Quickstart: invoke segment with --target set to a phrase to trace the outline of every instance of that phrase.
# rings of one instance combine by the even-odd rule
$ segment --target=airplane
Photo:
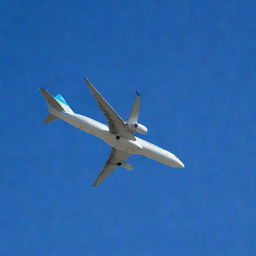
[[[112,150],[108,159],[93,185],[96,186],[99,184],[116,169],[116,167],[120,166],[128,170],[132,170],[133,166],[126,161],[128,157],[134,154],[139,154],[169,166],[179,168],[184,168],[184,164],[174,154],[134,135],[137,132],[143,134],[147,134],[147,128],[138,122],[141,102],[139,92],[136,91],[137,95],[130,114],[128,120],[124,121],[113,108],[87,78],[83,77],[105,117],[109,125],[106,125],[90,118],[76,113],[71,109],[65,100],[60,94],[54,97],[45,89],[39,89],[48,105],[48,111],[49,113],[44,122],[44,124],[48,124],[54,120],[61,119],[69,124],[78,128],[101,139],[111,146]]]

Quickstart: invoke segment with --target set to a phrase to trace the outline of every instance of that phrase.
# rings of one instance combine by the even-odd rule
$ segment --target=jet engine
[[[146,129],[148,128],[143,125],[139,123],[135,123],[129,124],[128,122],[127,126],[128,125],[131,131],[137,132],[142,134],[146,134],[148,130]]]

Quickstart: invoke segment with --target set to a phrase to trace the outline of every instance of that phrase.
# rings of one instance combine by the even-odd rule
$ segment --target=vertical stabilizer
[[[39,89],[40,91],[44,97],[49,107],[49,108],[53,108],[59,111],[64,111],[64,109],[58,101],[59,100],[57,100],[46,90],[41,88]]]
[[[58,102],[64,110],[65,112],[70,113],[74,113],[71,108],[70,108],[68,104],[61,94],[59,94],[54,97]]]
[[[41,88],[40,87],[40,91],[47,103],[49,107],[49,111],[50,113],[46,118],[44,121],[44,124],[47,124],[57,119],[59,118],[57,117],[51,113],[50,109],[54,109],[61,112],[74,113],[65,100],[60,94],[54,97],[46,90]]]

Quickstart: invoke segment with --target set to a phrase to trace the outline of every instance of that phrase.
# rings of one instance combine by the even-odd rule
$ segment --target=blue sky
[[[256,1],[182,1],[1,1],[0,16],[0,86],[1,90],[0,163],[0,255],[161,255],[204,255],[247,256],[256,254],[255,236],[256,216],[255,132],[256,128],[255,110],[256,76],[255,68],[256,44]],[[137,88],[142,96],[141,122],[148,127],[149,133],[144,138],[175,153],[186,165],[185,169],[173,169],[140,156],[131,156],[130,161],[135,167],[134,171],[127,172],[120,168],[97,188],[91,186],[104,164],[110,151],[110,147],[98,139],[72,127],[59,120],[46,126],[41,123],[47,114],[47,107],[38,90],[39,86],[47,89],[54,94],[62,94],[74,111],[104,122],[104,118],[81,77],[86,75],[125,120],[128,116]]]

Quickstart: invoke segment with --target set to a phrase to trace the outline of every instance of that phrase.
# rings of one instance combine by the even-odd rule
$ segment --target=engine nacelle
[[[120,166],[121,166],[127,170],[133,170],[133,166],[132,165],[125,161],[120,161],[122,162],[119,162],[115,165]]]
[[[130,130],[143,134],[146,134],[148,130],[146,129],[148,128],[143,125],[139,123],[134,123],[132,124],[126,124],[129,126]]]

